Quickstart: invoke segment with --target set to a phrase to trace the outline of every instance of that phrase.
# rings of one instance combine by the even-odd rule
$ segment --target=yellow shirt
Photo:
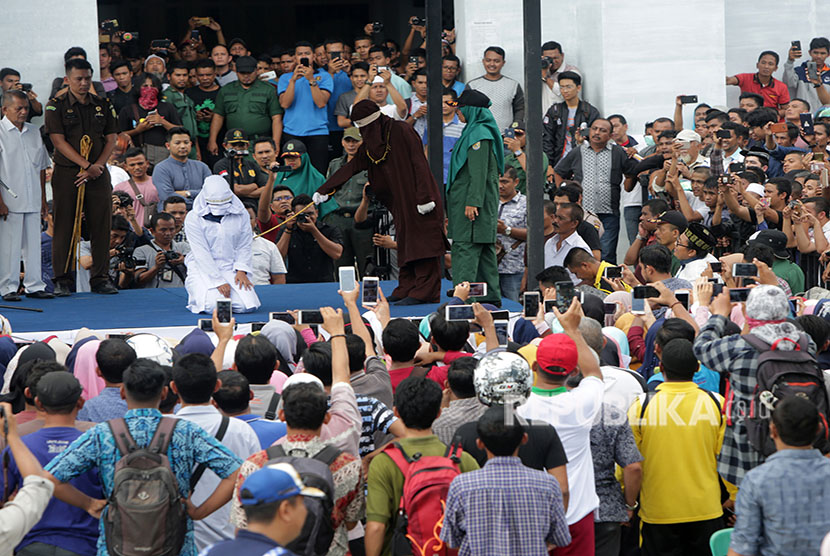
[[[664,382],[659,386],[647,405],[642,421],[640,417],[643,395],[632,404],[628,414],[634,437],[643,459],[643,477],[640,495],[640,517],[643,522],[658,524],[681,523],[714,519],[722,515],[717,467],[717,458],[722,446],[725,424],[718,407],[708,394],[691,382]],[[722,407],[724,398],[714,393]]]

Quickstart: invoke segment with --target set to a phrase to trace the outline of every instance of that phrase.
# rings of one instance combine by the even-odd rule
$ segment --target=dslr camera
[[[172,250],[168,250],[164,252],[166,260],[169,262],[177,259],[181,256],[180,253],[176,252]]]
[[[136,269],[137,261],[133,254],[133,250],[129,248],[123,243],[115,248],[116,252],[115,259],[115,266],[121,263],[124,263],[124,267],[128,270]]]
[[[275,163],[270,166],[269,169],[272,172],[288,172],[292,171],[292,167],[287,164],[283,164],[281,165],[275,162]]]
[[[541,65],[542,69],[547,69],[551,67],[553,63],[553,59],[552,58],[547,56],[543,56],[541,59]]]
[[[238,148],[231,148],[227,149],[226,153],[226,157],[231,158],[239,158],[243,157],[248,156],[249,152],[246,148],[236,149]]]
[[[384,26],[382,22],[374,22],[370,25],[372,25],[372,32],[375,33],[379,33],[383,30]]]
[[[305,213],[301,213],[297,215],[296,221],[299,223],[308,223],[309,221],[309,216]]]
[[[410,22],[412,26],[421,26],[425,25],[426,22],[424,18],[420,18],[416,16],[411,18]]]

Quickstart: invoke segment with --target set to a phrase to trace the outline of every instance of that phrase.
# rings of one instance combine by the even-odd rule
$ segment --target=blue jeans
[[[602,260],[616,265],[617,257],[617,248],[620,226],[620,218],[619,214],[603,213],[598,215],[604,227],[604,233],[600,239]]]
[[[637,235],[639,224],[639,219],[641,214],[642,208],[641,206],[630,206],[623,208],[627,234],[629,240],[629,244],[633,243]]]
[[[519,302],[519,298],[523,273],[510,274],[500,273],[499,277],[501,292],[502,296],[513,301]]]

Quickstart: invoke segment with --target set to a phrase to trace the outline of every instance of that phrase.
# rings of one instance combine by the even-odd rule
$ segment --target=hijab
[[[10,390],[11,380],[16,370],[24,364],[30,361],[38,360],[49,361],[56,361],[56,354],[54,350],[46,344],[42,342],[36,342],[16,352],[9,361],[5,371],[2,392],[7,394]]]
[[[324,176],[314,167],[307,153],[302,153],[301,158],[301,166],[297,169],[283,174],[279,182],[275,184],[289,187],[295,197],[304,194],[311,196],[320,188],[326,180]],[[320,220],[326,215],[339,207],[336,201],[331,196],[330,200],[318,206]]]
[[[780,287],[768,285],[760,285],[751,289],[746,304],[746,312],[747,320],[750,324],[750,334],[771,345],[778,341],[786,338],[791,341],[779,342],[776,346],[776,350],[791,351],[795,349],[799,340],[801,332],[793,323],[784,321],[790,316],[790,309],[788,297]]]
[[[275,320],[271,320],[260,330],[260,334],[269,340],[277,349],[280,368],[285,372],[294,373],[303,350],[305,343],[301,336],[298,337],[296,330],[289,324],[283,321]]]
[[[202,188],[193,203],[193,211],[200,217],[212,216],[220,218],[229,214],[243,214],[247,216],[247,212],[244,206],[237,196],[233,194],[227,181],[223,177],[216,175],[211,175],[205,179]]]
[[[180,356],[197,353],[209,356],[213,353],[214,349],[213,343],[208,335],[202,329],[195,328],[181,340],[181,341],[175,348],[176,353]]]
[[[93,339],[83,344],[78,350],[76,355],[73,374],[79,381],[83,388],[82,396],[86,401],[95,397],[106,387],[104,380],[96,373],[97,365],[96,354],[101,341],[96,339]]]
[[[474,148],[483,140],[489,140],[496,160],[499,175],[504,174],[504,149],[501,133],[489,108],[473,106],[461,106],[460,110],[466,121],[465,126],[460,137],[453,148],[448,171],[447,181],[448,187],[453,183],[456,177],[466,163],[469,149]]]

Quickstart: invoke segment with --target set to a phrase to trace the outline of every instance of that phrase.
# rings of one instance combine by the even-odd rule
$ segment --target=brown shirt
[[[74,150],[80,153],[81,138],[85,135],[89,136],[92,141],[92,147],[88,158],[89,162],[94,162],[100,155],[106,144],[106,135],[117,133],[118,127],[115,113],[109,99],[89,93],[85,104],[80,102],[69,90],[65,89],[59,92],[56,97],[50,100],[45,109],[45,129],[48,134],[61,134]],[[56,149],[54,159],[56,165],[75,168],[79,168],[77,164],[71,161]]]

